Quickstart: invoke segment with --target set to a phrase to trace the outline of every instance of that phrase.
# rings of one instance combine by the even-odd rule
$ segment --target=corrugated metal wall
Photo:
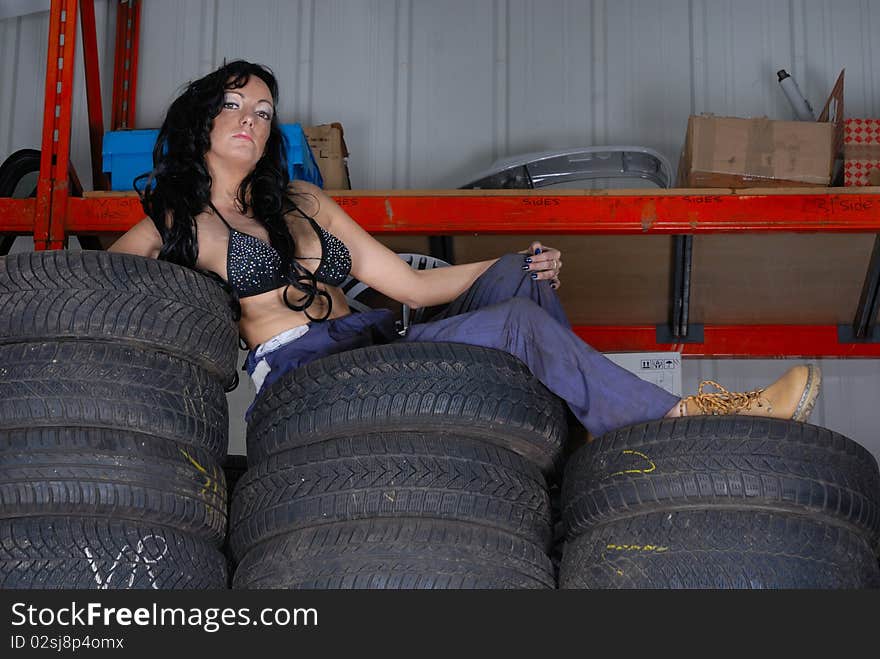
[[[353,188],[451,188],[502,156],[542,149],[609,144],[634,144],[656,148],[676,163],[689,113],[792,117],[776,82],[775,70],[787,68],[814,106],[820,108],[840,69],[846,67],[846,115],[880,117],[880,68],[873,65],[880,52],[880,3],[870,0],[795,0],[768,3],[760,0],[593,0],[320,0],[235,2],[231,0],[147,0],[143,3],[138,98],[138,127],[157,127],[165,108],[182,84],[211,70],[225,58],[247,58],[273,66],[282,85],[281,120],[308,123],[341,121],[346,128]],[[48,15],[44,12],[0,20],[0,159],[19,148],[39,148]],[[824,361],[825,392],[812,420],[855,437],[880,457],[880,376],[877,361]],[[763,385],[788,364],[780,361],[686,361],[684,390],[693,390],[699,378],[719,379],[733,388]],[[73,160],[82,179],[89,185],[88,136],[80,54],[73,128]],[[96,1],[104,99],[110,99],[115,1]],[[244,406],[245,391],[232,396],[233,416]],[[0,16],[8,15],[17,3],[0,3]],[[236,437],[232,449],[239,452],[244,444]]]

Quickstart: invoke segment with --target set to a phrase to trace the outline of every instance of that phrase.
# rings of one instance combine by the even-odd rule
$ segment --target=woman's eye
[[[237,104],[235,102],[231,101],[225,101],[223,104],[223,108],[226,109],[235,109],[237,108]]]
[[[266,111],[261,110],[257,112],[257,115],[264,119],[265,120],[271,120],[271,115],[270,113]]]

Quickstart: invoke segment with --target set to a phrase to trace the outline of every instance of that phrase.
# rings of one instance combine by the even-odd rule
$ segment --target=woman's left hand
[[[536,240],[525,250],[519,253],[524,254],[524,264],[523,269],[531,273],[534,280],[550,280],[552,288],[557,289],[561,286],[559,275],[562,265],[561,252],[557,249],[546,246]]]

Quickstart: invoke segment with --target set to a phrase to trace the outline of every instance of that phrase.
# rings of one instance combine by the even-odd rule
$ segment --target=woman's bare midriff
[[[283,299],[283,288],[240,300],[241,312],[239,327],[240,334],[250,349],[283,332],[310,322],[304,312],[296,312],[286,306]],[[338,288],[318,285],[330,294],[332,301],[332,311],[329,318],[337,318],[351,313],[344,295]],[[318,298],[309,309],[309,314],[313,317],[321,318],[326,312],[326,301],[322,298]],[[294,303],[299,292],[291,286],[288,292],[288,298]]]

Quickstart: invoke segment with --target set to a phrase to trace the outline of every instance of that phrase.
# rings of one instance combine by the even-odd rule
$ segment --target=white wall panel
[[[136,108],[137,128],[158,128],[163,115],[169,104],[186,83],[214,69],[215,54],[214,47],[217,32],[216,15],[216,2],[212,0],[148,0],[142,4]],[[110,103],[111,97],[108,90],[104,93],[105,104]],[[106,59],[111,60],[112,49]]]
[[[282,88],[281,119],[302,122],[342,121],[351,152],[351,173],[358,188],[452,187],[499,156],[528,151],[576,145],[637,144],[654,147],[676,162],[688,114],[693,112],[785,118],[792,116],[774,76],[777,69],[788,68],[818,111],[841,67],[847,69],[846,105],[849,116],[877,115],[880,98],[880,71],[873,65],[880,28],[880,4],[875,0],[792,0],[785,2],[714,0],[620,1],[537,0],[320,0],[236,2],[232,0],[147,0],[143,3],[138,94],[138,125],[153,128],[181,86],[227,59],[242,57],[266,63],[277,72]],[[0,156],[39,143],[48,14],[44,12],[1,20],[0,110],[7,119],[0,129]],[[115,2],[97,0],[97,16],[106,116],[109,112]],[[81,174],[89,168],[80,66],[75,110],[73,158]]]
[[[500,156],[575,145],[632,144],[653,147],[677,163],[688,115],[696,112],[789,119],[792,115],[774,75],[781,67],[791,72],[818,112],[840,69],[846,67],[846,111],[849,116],[880,116],[880,2],[876,0],[663,0],[251,0],[144,0],[142,11],[137,124],[156,128],[167,105],[184,83],[215,68],[224,59],[245,58],[271,65],[281,83],[280,119],[308,123],[342,121],[349,149],[352,180],[355,188],[453,188]],[[0,19],[0,160],[19,148],[40,147],[48,13]],[[825,393],[814,413],[814,421],[853,436],[880,457],[880,371],[877,360],[825,360]],[[793,361],[686,361],[683,384],[692,391],[700,378],[718,379],[733,388],[764,385]],[[106,122],[109,118],[116,1],[96,0],[96,10]],[[71,156],[82,179],[90,184],[88,136],[79,48]],[[233,418],[243,409],[251,388],[246,384],[231,398]],[[243,451],[243,425],[233,422],[233,450]],[[13,3],[0,1],[0,17],[13,14]]]
[[[684,1],[651,3],[629,1],[608,3],[606,19],[607,99],[604,113],[608,118],[607,136],[596,135],[595,143],[635,144],[652,147],[665,154],[673,164],[677,161],[687,124],[687,116],[692,113],[690,32],[688,19],[688,3]]]
[[[17,18],[4,20],[0,25],[0,32],[3,36],[2,48],[4,55],[2,66],[2,88],[4,93],[2,99],[3,120],[0,126],[0,159],[21,148],[40,148],[48,27],[48,13],[37,13]]]
[[[505,3],[506,44],[506,61],[498,62],[500,69],[497,75],[505,79],[507,103],[498,103],[499,110],[507,115],[505,139],[494,152],[499,158],[510,153],[537,151],[596,143],[595,134],[604,127],[606,103],[603,85],[607,68],[604,49],[599,48],[599,57],[594,57],[594,49],[604,30],[597,30],[591,19],[592,9],[589,4],[556,1],[543,5],[521,0]],[[485,154],[481,169],[489,164],[490,158]]]
[[[425,188],[454,187],[463,183],[464,168],[478,155],[492,153],[494,110],[492,99],[495,87],[493,28],[494,22],[493,3],[456,0],[441,2],[422,1],[412,2],[411,29],[409,40],[410,60],[409,81],[410,93],[408,125],[409,134],[407,157],[409,174],[404,179],[405,187]],[[451,25],[449,19],[454,16],[456,20]]]
[[[344,126],[346,143],[352,153],[358,154],[358,166],[351,169],[352,186],[362,188],[405,187],[402,169],[395,170],[395,163],[404,162],[408,121],[407,46],[406,36],[409,30],[409,5],[398,6],[395,2],[309,2],[311,16],[308,58],[302,58],[302,78],[295,95],[299,109],[290,118],[308,124],[340,121]],[[403,96],[397,96],[399,88]]]
[[[41,149],[48,27],[48,12],[44,11],[0,21],[0,52],[2,56],[0,63],[0,162],[13,152],[25,148]],[[84,186],[91,188],[90,149],[80,25],[77,18],[77,40],[71,138],[71,157]],[[112,60],[105,54],[113,50],[115,22],[115,4],[107,0],[96,0],[95,5],[97,42],[101,67],[101,87],[104,98],[104,125],[109,122],[110,105],[109,100],[112,90]]]

